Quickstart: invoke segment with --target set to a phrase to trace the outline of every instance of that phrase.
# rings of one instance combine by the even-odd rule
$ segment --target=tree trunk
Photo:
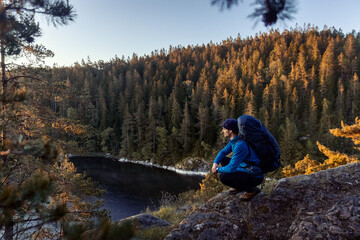
[[[14,230],[14,224],[12,223],[10,224],[5,225],[4,238],[4,240],[13,240]]]
[[[2,85],[1,94],[2,98],[5,98],[7,91],[7,78],[6,74],[5,55],[5,42],[4,37],[6,30],[6,24],[2,23],[0,27],[0,50],[1,64],[0,62],[1,68],[1,87]],[[1,131],[0,134],[1,145],[4,146],[5,144],[6,134],[6,130],[3,128],[6,126],[3,126]],[[2,101],[0,101],[0,114],[5,114],[6,104],[6,102]],[[3,0],[0,0],[0,6],[3,17],[6,19],[6,12],[2,12],[4,11]],[[2,159],[5,163],[7,156],[7,155],[2,155]]]
[[[6,219],[5,228],[3,238],[4,236],[4,240],[13,240],[14,234],[14,223],[12,214],[12,210],[10,209],[4,209],[4,215]]]
[[[2,87],[1,94],[3,97],[6,96],[7,84],[6,69],[5,60],[5,47],[2,39],[1,41],[0,51],[1,57],[1,77]],[[6,131],[3,129],[2,128],[1,135],[1,142],[3,146],[5,143],[6,135]],[[1,109],[3,115],[5,112],[6,104],[5,102],[1,102]]]

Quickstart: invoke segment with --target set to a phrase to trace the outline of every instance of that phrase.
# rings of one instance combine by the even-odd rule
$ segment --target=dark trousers
[[[219,178],[220,176],[220,181],[225,185],[229,186],[238,190],[239,191],[253,192],[255,187],[261,184],[263,180],[263,178],[259,178],[253,177],[250,173],[246,172],[236,172],[232,173],[220,173]],[[221,162],[221,165],[224,166],[228,165],[230,161],[230,157],[224,157]]]

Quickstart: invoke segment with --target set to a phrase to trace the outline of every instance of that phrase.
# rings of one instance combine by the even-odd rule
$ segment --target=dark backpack
[[[237,120],[239,129],[239,133],[242,138],[252,147],[258,156],[260,160],[260,166],[264,173],[271,172],[277,170],[280,166],[280,156],[281,154],[280,149],[276,140],[263,124],[257,119],[251,116],[247,115],[241,115]]]

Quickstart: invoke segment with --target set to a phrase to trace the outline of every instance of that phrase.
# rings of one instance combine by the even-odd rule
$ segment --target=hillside
[[[163,165],[174,165],[185,157],[200,157],[210,160],[215,152],[224,143],[220,133],[222,121],[227,118],[236,118],[242,114],[250,114],[260,119],[277,139],[282,150],[282,162],[286,165],[293,164],[309,153],[312,159],[322,159],[317,149],[316,140],[334,150],[341,149],[344,153],[353,154],[354,150],[349,142],[333,139],[328,129],[340,126],[341,121],[347,124],[353,124],[360,109],[360,86],[358,77],[360,68],[360,35],[355,32],[345,34],[333,28],[320,29],[309,26],[305,29],[299,28],[279,32],[274,30],[244,39],[240,37],[226,40],[220,43],[195,46],[170,46],[168,50],[154,51],[151,55],[141,56],[134,55],[127,59],[117,57],[107,62],[102,61],[92,62],[88,59],[71,67],[52,69],[51,81],[67,88],[57,96],[53,95],[45,101],[57,115],[77,120],[94,128],[84,139],[77,139],[79,146],[92,151],[102,151],[117,154],[131,159],[150,160]]]

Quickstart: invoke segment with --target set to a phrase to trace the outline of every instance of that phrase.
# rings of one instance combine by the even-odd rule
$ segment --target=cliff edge
[[[270,194],[261,193],[253,198],[249,203],[239,200],[240,194],[232,195],[227,191],[217,195],[205,204],[201,206],[174,228],[165,239],[169,240],[178,239],[262,239],[310,239],[360,239],[360,163],[355,163],[311,174],[280,179]]]

